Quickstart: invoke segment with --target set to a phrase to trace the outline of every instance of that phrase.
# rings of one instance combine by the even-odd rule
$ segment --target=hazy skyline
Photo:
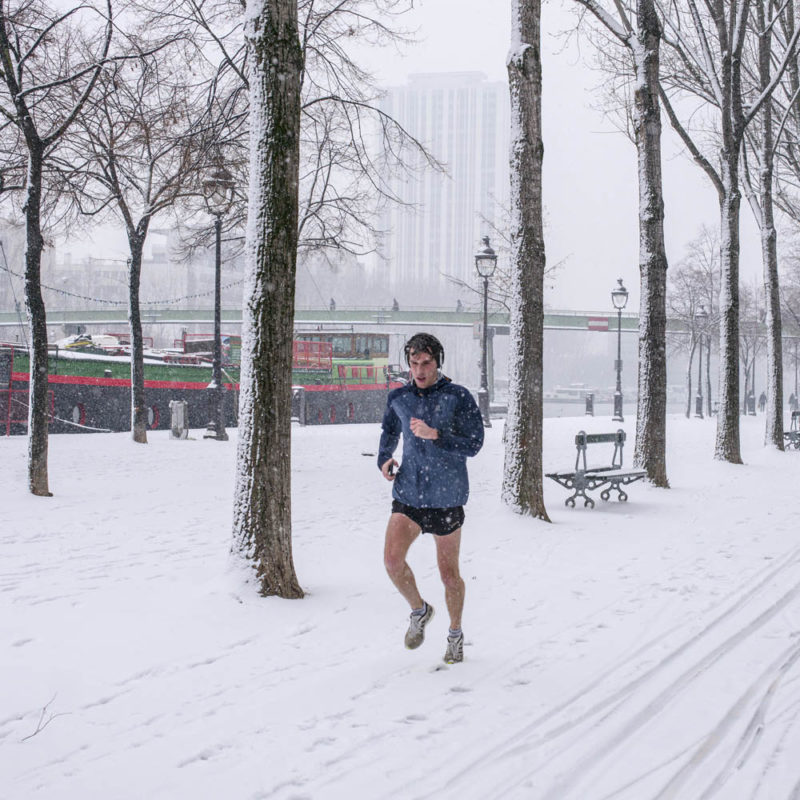
[[[595,109],[601,101],[595,88],[604,78],[590,68],[592,49],[587,41],[561,35],[575,25],[571,0],[544,3],[542,15],[545,244],[548,264],[564,263],[545,295],[549,307],[603,311],[611,308],[610,293],[620,276],[630,291],[629,311],[639,310],[637,174],[635,146]],[[416,30],[418,42],[399,55],[387,47],[359,54],[383,86],[403,85],[411,74],[425,72],[483,71],[490,80],[507,81],[505,62],[510,39],[510,3],[499,5],[483,0],[415,0],[413,9],[400,19],[406,28]],[[705,175],[685,155],[662,114],[666,241],[670,266],[675,266],[684,257],[686,244],[697,236],[703,223],[713,229],[718,227],[717,197]],[[742,204],[742,281],[760,280],[761,268],[757,230],[746,202]],[[123,235],[108,237],[108,258],[126,258],[127,248]],[[85,240],[63,247],[77,257],[98,248]]]
[[[543,2],[542,23],[545,245],[549,265],[567,260],[545,298],[550,307],[601,310],[611,307],[610,294],[620,276],[631,293],[627,310],[637,311],[639,299],[638,244],[638,183],[635,146],[595,109],[602,102],[596,88],[605,78],[591,68],[592,47],[586,40],[562,35],[575,26],[574,1]],[[417,29],[418,43],[402,57],[390,58],[386,49],[370,64],[385,86],[405,82],[409,74],[420,72],[480,70],[491,80],[507,81],[506,60],[510,39],[510,3],[500,5],[481,0],[416,0],[414,9],[405,17],[408,27]],[[705,175],[689,160],[662,113],[666,243],[670,267],[683,259],[687,243],[697,237],[703,224],[716,231],[719,225],[717,196]],[[747,204],[743,201],[741,281],[760,280],[761,268],[758,232]]]

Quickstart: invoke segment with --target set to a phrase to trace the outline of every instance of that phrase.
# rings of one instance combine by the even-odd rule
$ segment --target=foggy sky
[[[633,143],[615,129],[597,108],[601,100],[595,89],[603,77],[591,69],[591,44],[562,35],[574,26],[571,0],[544,0],[542,14],[545,241],[548,264],[565,261],[545,299],[551,308],[600,311],[611,310],[610,292],[621,276],[630,292],[628,311],[638,311],[639,295],[636,151]],[[414,9],[402,18],[404,26],[416,30],[418,42],[401,55],[388,48],[358,52],[367,67],[375,72],[383,86],[403,84],[412,72],[482,71],[491,80],[506,80],[505,62],[510,38],[510,4],[493,0],[414,0]],[[661,114],[664,127],[663,156],[667,254],[671,266],[683,259],[685,244],[697,236],[703,223],[715,230],[718,226],[717,197],[705,175],[691,163]],[[762,274],[757,230],[748,205],[743,202],[741,280],[751,282]],[[127,246],[123,235],[105,235],[104,257],[127,258]],[[96,243],[74,242],[63,248],[78,258],[85,253],[97,254]]]
[[[551,307],[602,311],[611,308],[610,292],[620,276],[631,293],[627,310],[638,311],[638,185],[635,145],[609,123],[598,108],[602,100],[595,88],[604,78],[592,69],[591,45],[586,41],[564,36],[575,24],[571,0],[544,2],[542,12],[545,241],[548,264],[567,260],[545,298]],[[417,29],[418,43],[401,57],[384,50],[366,58],[384,85],[403,84],[410,73],[479,70],[491,80],[507,80],[505,63],[510,40],[510,4],[489,0],[414,0],[414,10],[405,17],[409,27]],[[716,231],[719,219],[717,196],[706,176],[689,160],[662,113],[666,243],[669,263],[675,266],[683,257],[686,243],[697,237],[703,224]],[[742,281],[751,281],[762,274],[757,230],[747,203],[742,203]]]

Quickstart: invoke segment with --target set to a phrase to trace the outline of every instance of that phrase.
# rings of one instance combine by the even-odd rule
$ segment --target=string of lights
[[[60,295],[102,305],[127,306],[128,300],[112,300],[84,295],[42,284],[42,288]],[[191,294],[175,298],[140,302],[140,306],[166,306],[213,295],[215,289]],[[12,270],[6,265],[0,265],[0,269],[17,278],[24,279],[24,275]],[[223,290],[234,287],[243,283],[241,278],[221,286]]]

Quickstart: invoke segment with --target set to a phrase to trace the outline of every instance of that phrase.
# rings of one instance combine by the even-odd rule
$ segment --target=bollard
[[[188,439],[188,402],[185,400],[172,400],[169,404],[171,416],[170,439]]]
[[[292,386],[292,402],[291,417],[292,421],[297,421],[301,426],[305,426],[307,421],[307,414],[305,388],[300,386]]]
[[[594,401],[594,397],[593,393],[588,393],[585,397],[585,415],[594,416],[594,410],[593,405]]]

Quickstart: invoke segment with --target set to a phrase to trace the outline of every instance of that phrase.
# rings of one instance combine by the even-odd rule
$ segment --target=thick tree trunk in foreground
[[[764,281],[766,301],[767,351],[767,384],[766,391],[767,399],[765,427],[765,444],[784,451],[783,427],[783,396],[782,325],[777,250],[777,236],[772,216],[771,181],[770,175],[769,202],[769,211],[765,216],[765,229],[762,233],[762,246],[764,265]]]
[[[659,56],[661,29],[652,0],[640,0],[637,4],[638,36],[633,49],[635,73],[634,112],[633,120],[638,158],[640,224],[639,229],[640,305],[638,395],[634,464],[647,471],[648,478],[656,486],[669,487],[666,465],[666,306],[667,262],[664,238],[664,208],[662,188],[661,149],[661,127],[659,96]]]
[[[512,7],[512,44],[507,65],[511,98],[512,139],[511,144],[512,264],[511,327],[509,404],[505,432],[505,462],[502,495],[505,502],[518,512],[549,521],[543,499],[542,432],[543,282],[545,263],[542,211],[542,169],[543,153],[541,111],[542,81],[540,43],[541,0],[514,0]]]
[[[261,594],[293,598],[304,596],[293,566],[291,534],[291,395],[292,341],[298,217],[300,99],[303,59],[298,37],[296,0],[252,0],[248,3],[246,35],[249,49],[251,158],[247,245],[247,267],[244,299],[241,388],[233,535],[233,550],[254,565]]]
[[[721,226],[721,246],[720,330],[719,403],[714,458],[738,464],[742,463],[740,451],[739,384],[739,224],[740,199],[738,161],[741,140],[739,136],[733,156],[728,149],[723,153],[726,157],[722,164],[722,181],[724,190],[720,200]]]
[[[720,320],[719,404],[714,458],[732,463],[742,464],[740,445],[740,423],[738,410],[739,388],[739,316],[740,205],[741,201],[739,164],[745,128],[741,79],[744,32],[749,11],[749,0],[741,0],[740,4],[732,4],[727,10],[732,19],[726,21],[724,12],[714,19],[721,50],[719,70],[720,84],[723,88],[723,102],[721,108],[721,143],[718,191],[720,203],[720,261],[721,265]]]
[[[28,472],[29,490],[33,495],[50,496],[48,473],[48,420],[50,411],[49,394],[48,344],[47,335],[46,312],[41,290],[41,256],[44,244],[40,223],[41,213],[42,167],[43,146],[36,135],[28,131],[29,158],[28,163],[28,184],[24,210],[26,221],[27,239],[25,257],[25,300],[30,329],[30,355],[28,441]]]

